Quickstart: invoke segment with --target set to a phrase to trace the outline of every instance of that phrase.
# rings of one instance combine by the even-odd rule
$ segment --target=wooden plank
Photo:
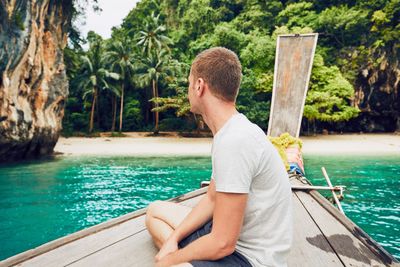
[[[309,190],[306,195],[311,197],[324,209],[330,214],[332,218],[326,217],[319,217],[320,219],[325,218],[328,220],[342,224],[349,232],[351,236],[357,239],[363,243],[379,260],[379,261],[387,266],[400,266],[397,260],[373,239],[351,220],[343,214],[324,197],[316,190]],[[296,180],[291,180],[292,185],[303,185],[300,181]]]
[[[88,266],[105,267],[113,266],[124,267],[140,266],[141,267],[154,267],[154,257],[157,252],[157,250],[153,243],[149,234],[146,230],[144,230],[137,234],[105,248],[104,249],[81,259],[67,266],[71,266],[76,267],[80,266],[84,267]]]
[[[143,231],[146,229],[144,219],[145,221],[145,214],[136,218],[100,232],[94,235],[90,235],[50,251],[37,257],[31,259],[22,263],[20,266],[64,266],[77,261],[87,256],[103,249],[106,247],[119,242],[127,238]],[[187,206],[192,207],[198,202],[202,195],[188,199],[181,202],[180,204]]]
[[[317,226],[304,208],[295,194],[293,194],[294,227],[294,236],[293,245],[288,258],[288,266],[292,267],[303,266],[322,266],[326,267],[335,266],[343,266],[343,265]]]
[[[274,137],[286,132],[295,137],[299,136],[300,127],[304,106],[315,50],[318,34],[307,34],[303,35],[284,35],[278,36],[275,63],[273,89],[273,93],[271,105],[271,109],[268,127],[268,135]]]
[[[313,219],[326,237],[329,243],[338,255],[343,263],[347,266],[386,266],[375,254],[349,231],[317,202],[308,194],[297,190],[296,194]]]
[[[97,235],[102,231],[115,227],[121,224],[129,221],[144,215],[147,209],[142,209],[137,211],[136,211],[88,228],[50,242],[33,249],[14,256],[0,262],[0,267],[7,266],[13,266],[24,262],[49,252],[58,248],[92,235],[98,236],[102,238],[108,238],[107,232],[103,235]],[[188,193],[168,200],[174,202],[182,202],[194,198],[203,194],[207,191],[207,187],[194,191]],[[56,252],[63,256],[68,255],[68,250],[60,250],[63,252]],[[94,250],[99,249],[98,247],[94,247]],[[75,250],[74,250],[71,251],[72,255]],[[47,257],[47,255],[43,255],[43,257]],[[73,256],[72,260],[76,259]]]
[[[353,236],[359,240],[373,253],[379,258],[381,262],[387,266],[400,266],[399,262],[389,253],[380,245],[358,226],[356,224],[343,214],[318,192],[313,190],[308,193],[311,197],[328,212],[329,212],[334,219],[335,220],[343,225],[351,234]]]
[[[73,242],[68,243],[63,246],[54,249],[48,252],[23,262],[19,266],[64,266],[70,263],[78,260],[85,256],[96,252],[111,244],[116,243],[123,239],[133,235],[142,231],[145,229],[145,215],[139,217],[92,235],[79,239]]]

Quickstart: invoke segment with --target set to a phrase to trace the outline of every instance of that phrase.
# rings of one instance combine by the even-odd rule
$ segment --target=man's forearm
[[[196,230],[201,226],[212,218],[214,207],[214,203],[206,193],[200,201],[186,217],[173,233],[171,237],[175,239],[178,242]]]
[[[226,243],[217,238],[210,233],[199,238],[188,245],[184,248],[176,251],[166,256],[162,260],[166,266],[168,266],[186,262],[189,262],[193,260],[216,260],[224,257],[233,253],[236,245]]]

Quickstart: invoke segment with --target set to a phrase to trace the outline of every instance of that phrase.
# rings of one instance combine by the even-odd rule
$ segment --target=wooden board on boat
[[[268,126],[268,135],[274,137],[286,132],[295,137],[299,137],[301,123],[306,95],[317,41],[318,33],[311,34],[291,35],[278,35],[276,52],[274,76],[273,91],[270,116]]]

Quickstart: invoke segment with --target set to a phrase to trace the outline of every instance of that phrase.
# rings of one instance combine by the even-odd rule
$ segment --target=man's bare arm
[[[206,194],[192,210],[186,217],[173,233],[171,237],[175,238],[177,242],[181,241],[184,238],[196,230],[201,226],[211,219],[214,211],[215,201],[215,184],[213,179],[212,179]]]
[[[158,261],[163,258],[167,255],[177,250],[178,248],[177,244],[184,238],[196,230],[201,226],[212,218],[212,216],[215,204],[215,185],[214,180],[211,180],[207,193],[205,194],[199,202],[185,218],[174,231],[166,241],[163,245],[158,253],[155,258],[157,262]]]
[[[237,240],[239,236],[244,216],[244,212],[246,207],[248,194],[227,193],[217,192],[215,198],[215,209],[213,215],[213,225],[212,232],[194,241],[184,248],[168,255],[161,260],[160,266],[167,266],[180,263],[187,262],[194,260],[216,260],[224,257],[234,252]]]

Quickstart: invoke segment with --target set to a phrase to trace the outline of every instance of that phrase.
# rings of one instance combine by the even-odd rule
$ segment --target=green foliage
[[[132,98],[128,99],[124,108],[124,113],[126,118],[125,121],[124,128],[132,130],[136,130],[136,131],[141,129],[143,125],[143,117],[141,113],[140,102],[136,99]]]
[[[304,109],[304,116],[311,121],[316,120],[332,122],[346,121],[357,116],[360,109],[350,106],[349,104],[354,96],[354,91],[352,85],[342,76],[338,67],[334,66],[329,67],[325,66],[322,56],[316,53],[314,60],[312,75]]]
[[[115,27],[110,40],[103,40],[94,33],[89,33],[87,40],[91,46],[87,52],[79,47],[80,39],[71,31],[71,44],[63,51],[70,84],[70,99],[67,103],[64,127],[72,130],[89,128],[87,122],[93,98],[82,99],[82,96],[93,96],[93,85],[98,87],[99,106],[100,113],[97,128],[101,130],[109,129],[109,123],[113,118],[113,104],[118,97],[117,110],[123,106],[119,119],[124,120],[124,130],[147,130],[152,128],[151,117],[157,121],[160,112],[160,130],[191,128],[196,124],[187,99],[188,77],[191,62],[198,53],[210,47],[223,46],[235,51],[241,60],[243,68],[243,78],[237,102],[238,109],[263,128],[267,128],[273,82],[276,41],[278,34],[320,32],[304,114],[308,120],[335,123],[346,121],[357,116],[360,111],[353,106],[355,85],[360,72],[367,67],[378,67],[398,61],[400,30],[400,0],[311,1],[199,0],[142,0],[129,13],[120,27]],[[120,93],[124,90],[127,98],[123,102]],[[74,8],[81,12],[76,2]]]
[[[357,44],[359,41],[359,39],[353,37],[365,32],[368,30],[368,12],[362,9],[358,9],[354,7],[350,8],[346,6],[342,5],[343,6],[335,6],[325,9],[318,17],[317,24],[315,28],[322,32],[326,34],[340,46],[344,46]]]
[[[132,42],[125,38],[121,39],[118,39],[108,44],[108,48],[105,54],[105,60],[110,69],[119,77],[118,86],[113,84],[105,88],[109,90],[116,96],[120,97],[120,112],[119,131],[122,131],[123,125],[124,93],[125,95],[125,85],[130,82],[134,74],[135,68],[136,54],[134,54]],[[112,129],[114,129],[115,125],[115,118],[113,116]],[[115,110],[112,112],[116,112]]]
[[[241,86],[237,100],[237,106],[238,110],[244,114],[253,122],[259,125],[261,128],[266,129],[269,117],[270,103],[271,94],[257,90],[257,81],[255,72],[249,69],[245,69]]]
[[[80,57],[82,63],[79,69],[79,73],[75,78],[73,83],[83,90],[82,99],[86,99],[90,95],[92,99],[90,116],[89,127],[89,132],[92,132],[94,127],[94,120],[95,112],[98,100],[99,90],[110,89],[109,80],[119,80],[119,75],[111,71],[105,66],[104,56],[104,49],[101,37],[92,31],[88,33],[88,37],[90,48],[88,52]],[[97,114],[99,111],[97,108]]]
[[[248,34],[249,41],[248,45],[241,51],[240,56],[241,61],[243,66],[249,68],[253,69],[257,73],[264,73],[273,70],[274,66],[275,52],[276,47],[275,40],[269,36],[261,34],[259,31],[255,31]]]
[[[232,20],[237,27],[239,29],[246,34],[254,30],[262,31],[264,34],[268,34],[272,32],[277,22],[276,19],[278,13],[282,10],[283,6],[281,2],[282,1],[272,0],[264,3],[257,1],[252,1],[244,5],[242,11]]]
[[[137,38],[137,45],[141,46],[143,54],[147,54],[149,57],[153,52],[158,51],[164,48],[165,49],[170,50],[168,45],[172,42],[170,38],[165,35],[166,27],[160,23],[160,18],[159,20],[160,15],[156,16],[152,13],[150,17],[145,21],[143,26],[143,30],[139,31]]]
[[[317,20],[318,16],[313,8],[313,4],[309,2],[300,2],[298,3],[288,4],[285,9],[280,12],[277,17],[277,20],[280,25],[284,25],[289,28],[298,27],[302,28],[305,27],[310,26]]]
[[[163,131],[179,131],[190,130],[194,130],[195,126],[196,125],[193,125],[191,121],[184,119],[186,118],[178,117],[169,117],[171,118],[166,118],[161,121],[160,124],[160,130]]]
[[[174,97],[168,96],[164,97],[160,97],[153,100],[158,103],[159,107],[157,108],[159,112],[164,112],[170,109],[175,109],[177,117],[179,117],[188,115],[190,111],[190,105],[187,96],[188,80],[187,78],[189,74],[189,65],[175,61],[174,60],[170,66],[173,71],[174,75],[169,77],[166,92],[170,91],[169,95],[175,96]]]
[[[188,5],[188,9],[184,10],[184,14],[182,18],[182,25],[185,30],[186,34],[191,40],[195,40],[198,37],[205,33],[212,31],[215,25],[218,20],[218,16],[217,10],[211,7],[209,0],[192,0]]]
[[[400,37],[400,0],[392,0],[387,2],[387,4],[381,9],[373,12],[371,20],[373,24],[370,31],[378,33],[382,37],[375,41],[375,47],[389,45],[393,45],[396,50],[400,48],[398,41]]]

